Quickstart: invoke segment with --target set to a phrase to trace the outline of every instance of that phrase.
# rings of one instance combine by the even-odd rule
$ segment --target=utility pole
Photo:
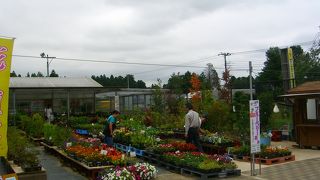
[[[224,56],[225,72],[227,71],[227,66],[226,57],[231,55],[231,53],[222,53],[222,52],[218,54],[219,56],[222,55]]]
[[[47,53],[47,56],[44,52],[40,54],[41,58],[46,58],[47,60],[47,77],[49,77],[49,66],[53,59],[57,57],[49,57]],[[49,59],[51,59],[50,63],[49,60]]]
[[[249,70],[250,84],[250,100],[253,100],[253,96],[252,81],[252,63],[253,62],[249,61]]]
[[[253,96],[252,81],[252,63],[253,62],[249,61],[249,74],[250,90],[250,100],[253,100]],[[251,167],[251,176],[254,176],[255,174],[255,157],[254,153],[251,153],[251,159],[250,163]],[[252,133],[251,124],[252,123],[250,120],[250,137]],[[251,142],[251,137],[250,140]]]

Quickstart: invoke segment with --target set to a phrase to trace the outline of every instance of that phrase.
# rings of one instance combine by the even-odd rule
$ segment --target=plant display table
[[[261,161],[261,164],[267,165],[271,165],[281,163],[293,161],[295,160],[295,155],[291,155],[287,156],[272,158],[262,158],[256,157],[255,160],[256,163],[260,163]],[[250,162],[251,158],[250,156],[243,156],[241,159],[245,161]]]
[[[45,147],[46,150],[52,153],[57,156],[67,165],[71,167],[81,173],[82,173],[89,178],[93,180],[97,178],[99,172],[104,169],[114,167],[113,165],[103,166],[91,167],[73,158],[69,157],[66,153],[55,146],[50,146],[45,143],[42,142],[41,144]]]
[[[1,157],[1,162],[2,162],[4,167],[5,167],[7,172],[10,173],[15,173],[17,176],[19,180],[46,180],[47,178],[46,170],[43,167],[39,170],[30,172],[26,172],[19,166],[18,166],[11,161],[7,161],[5,158]]]

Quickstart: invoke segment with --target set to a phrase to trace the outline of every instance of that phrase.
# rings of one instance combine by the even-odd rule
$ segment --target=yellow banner
[[[13,39],[0,38],[0,156],[7,156],[7,149],[8,151],[7,142],[7,133],[8,117],[8,113],[9,87],[10,71],[12,55],[13,43]]]
[[[291,48],[288,48],[288,60],[289,70],[290,84],[290,88],[296,87],[295,86],[295,76],[294,65],[293,52]]]

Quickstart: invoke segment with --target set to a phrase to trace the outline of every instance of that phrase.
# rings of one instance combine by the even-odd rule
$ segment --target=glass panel
[[[307,106],[307,119],[310,120],[316,120],[316,99],[308,99],[306,104]]]
[[[138,95],[138,107],[141,108],[145,108],[145,100],[144,95]]]
[[[146,107],[149,108],[151,107],[151,96],[149,95],[147,95],[145,96],[146,100]]]

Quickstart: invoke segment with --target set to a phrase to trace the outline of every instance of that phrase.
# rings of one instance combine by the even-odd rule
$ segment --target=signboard
[[[259,104],[259,100],[250,100],[249,105],[250,103],[250,133],[251,149],[251,153],[257,153],[261,151],[260,148],[260,121]]]
[[[0,176],[0,180],[18,180],[18,178],[16,174],[6,174],[8,175],[4,175]]]
[[[7,132],[8,110],[8,104],[9,86],[10,72],[12,53],[13,43],[14,39],[0,38],[0,156],[2,156],[6,157],[7,155]]]
[[[283,84],[284,91],[286,91],[294,87],[295,87],[295,78],[294,65],[293,52],[291,48],[283,48],[285,49],[280,49],[281,65],[282,72]]]
[[[294,67],[293,52],[291,48],[288,48],[288,58],[287,56],[288,60],[289,72],[290,84],[290,88],[296,87],[295,86],[295,76]]]

